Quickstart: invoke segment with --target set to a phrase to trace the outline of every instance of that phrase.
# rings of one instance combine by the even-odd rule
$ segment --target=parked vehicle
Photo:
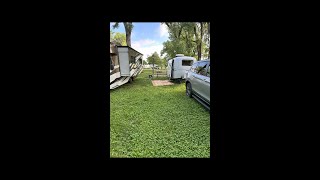
[[[150,69],[151,67],[151,65],[147,64],[142,66],[144,67],[142,68],[146,69]]]
[[[114,89],[128,82],[132,82],[136,76],[140,74],[142,72],[143,68],[143,64],[142,57],[144,55],[130,47],[126,46],[118,46],[110,41],[110,89]]]
[[[193,97],[208,109],[210,110],[210,59],[206,59],[208,60],[203,60],[195,62],[190,69],[186,74],[186,95],[190,97],[190,98]]]
[[[151,65],[151,69],[159,69],[161,68],[157,65],[156,64],[153,68],[153,65]]]
[[[190,69],[194,62],[196,62],[196,59],[192,57],[185,56],[182,54],[177,54],[175,58],[168,60],[167,73],[168,78],[171,80],[177,79],[181,80],[186,78],[185,77],[186,71]]]

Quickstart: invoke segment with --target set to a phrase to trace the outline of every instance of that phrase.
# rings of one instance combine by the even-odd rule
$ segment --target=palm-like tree
[[[123,22],[125,28],[126,34],[126,38],[127,46],[131,47],[131,34],[133,27],[133,26],[132,22]],[[119,26],[119,22],[115,22],[115,25],[114,23],[113,28],[118,28]]]

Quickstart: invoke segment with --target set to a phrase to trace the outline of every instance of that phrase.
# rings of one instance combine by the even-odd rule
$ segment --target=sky
[[[149,56],[156,51],[159,55],[160,57],[160,51],[162,50],[163,46],[163,42],[167,41],[169,36],[166,25],[159,23],[152,22],[152,23],[143,22],[141,23],[137,23],[133,22],[134,27],[133,28],[131,36],[131,44],[132,48],[142,53],[143,55],[143,59],[145,59]],[[111,28],[114,23],[110,23],[110,29],[115,32],[118,32],[125,33],[125,31],[123,23],[119,23],[119,27],[115,29]]]

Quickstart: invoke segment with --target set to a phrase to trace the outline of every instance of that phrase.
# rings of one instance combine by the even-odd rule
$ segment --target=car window
[[[206,68],[208,64],[207,62],[200,62],[196,69],[196,73],[201,75],[206,76],[206,72],[207,74],[206,69]]]
[[[199,74],[199,70],[200,72],[202,65],[201,67],[201,63],[198,63],[198,65],[195,69],[195,73]]]
[[[210,63],[207,70],[207,76],[210,77]]]
[[[197,64],[199,63],[194,63],[191,68],[190,70],[191,72],[195,72],[196,67],[197,69]]]

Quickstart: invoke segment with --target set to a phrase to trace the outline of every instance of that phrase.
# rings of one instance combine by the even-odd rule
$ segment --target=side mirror
[[[113,70],[114,69],[114,65],[111,64],[110,69]]]

